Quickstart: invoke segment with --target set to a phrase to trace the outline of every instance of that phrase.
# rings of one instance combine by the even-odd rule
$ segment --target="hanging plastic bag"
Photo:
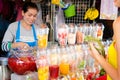
[[[70,18],[68,17],[72,17],[76,15],[75,5],[74,4],[70,4],[70,6],[66,9],[64,11],[65,17]]]
[[[75,4],[72,4],[74,3],[70,0],[65,0],[64,7],[62,7],[62,9],[64,12],[66,18],[68,18],[72,17],[76,15],[76,8]]]
[[[57,34],[58,30],[57,31],[58,27],[62,24],[65,24],[65,20],[63,10],[62,11],[60,6],[58,12],[58,14],[56,16],[56,20],[55,33],[55,39],[58,40]]]
[[[43,23],[42,18],[42,12],[41,7],[39,7],[39,11],[37,15],[37,18],[35,22],[36,25],[39,26]]]

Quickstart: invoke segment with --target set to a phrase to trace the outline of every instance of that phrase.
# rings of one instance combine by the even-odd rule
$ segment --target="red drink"
[[[19,57],[19,60],[18,58],[14,58],[10,57],[12,58],[8,58],[8,65],[11,70],[16,73],[20,75],[22,75],[26,73],[27,72],[32,71],[36,71],[36,64],[34,59],[31,58],[33,57]]]
[[[50,78],[52,79],[56,79],[58,77],[59,73],[59,66],[57,65],[52,65],[50,66],[49,66]]]

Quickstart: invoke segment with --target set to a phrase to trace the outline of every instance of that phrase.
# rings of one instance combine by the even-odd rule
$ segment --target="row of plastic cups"
[[[79,44],[84,42],[84,37],[90,35],[94,37],[98,38],[102,40],[103,33],[104,27],[102,24],[96,24],[94,25],[90,24],[92,25],[88,24],[90,25],[86,24],[80,24],[77,26],[74,24],[67,24],[69,25],[65,24],[62,24],[59,28],[58,26],[58,30],[57,35],[58,41],[61,47],[62,46],[66,46],[68,42],[69,45],[74,45],[75,43]]]
[[[70,46],[66,48],[62,48],[58,47],[53,49],[42,50],[38,50],[37,54],[37,58],[36,62],[38,70],[38,72],[39,80],[43,80],[45,79],[47,80],[49,77],[50,75],[50,78],[58,78],[59,75],[68,75],[72,72],[76,72],[79,68],[80,69],[84,70],[86,65],[88,64],[86,64],[86,63],[91,61],[92,62],[92,59],[90,57],[85,51],[84,53],[84,49],[80,49],[81,46],[77,46],[73,47],[74,46]],[[85,46],[87,45],[85,45],[81,47],[86,49]],[[90,69],[92,68],[88,68],[88,66],[87,66],[87,70]],[[94,63],[90,64],[92,65]],[[78,49],[79,47],[79,51]]]
[[[83,43],[84,41],[84,37],[88,35],[89,35],[100,38],[101,40],[102,38],[104,26],[103,25],[99,23],[100,24],[93,24],[95,25],[89,24],[83,24],[81,23],[76,25],[72,23],[68,24],[67,26],[67,24],[63,24],[58,27],[57,33],[58,41],[61,47],[62,46],[66,46],[68,42],[69,45],[74,45],[75,43],[80,44],[78,43]],[[40,48],[46,48],[47,46],[48,40],[49,28],[47,27],[43,28],[41,28],[37,29],[38,46]]]
[[[38,52],[39,56],[36,61],[37,62],[38,72],[38,76],[40,76],[40,80],[42,79],[46,79],[47,80],[49,77],[50,75],[50,78],[58,78],[59,74],[67,75],[69,71],[70,67],[68,66],[70,66],[68,61],[69,57],[67,53],[65,52],[65,48],[63,48],[59,50],[57,49],[50,49],[46,51],[40,51]],[[46,69],[46,72],[42,70]],[[43,75],[44,74],[46,75]]]

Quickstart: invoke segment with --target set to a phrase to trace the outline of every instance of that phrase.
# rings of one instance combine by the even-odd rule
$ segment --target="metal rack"
[[[71,18],[65,18],[66,23],[88,23],[90,21],[88,20],[84,20],[84,15],[86,11],[90,6],[90,0],[73,0],[73,2],[76,6],[76,16],[75,16]]]
[[[84,20],[83,17],[84,19],[84,15],[86,11],[90,6],[90,1],[92,0],[72,0],[72,3],[75,4],[76,8],[76,15],[73,17],[69,18],[65,18],[65,22],[68,23],[77,23],[75,24],[80,23],[89,23],[89,20]],[[45,5],[48,4],[50,2],[51,3],[51,1],[49,0],[45,0],[48,1],[46,3],[46,4],[45,4],[41,4],[42,11],[43,19],[44,21],[47,14],[56,13],[57,13],[58,9],[58,5],[57,7],[56,5],[54,10],[56,11],[51,11],[51,7],[50,9],[51,6],[52,5],[48,6],[49,5]],[[52,8],[52,10],[53,10],[53,9]]]

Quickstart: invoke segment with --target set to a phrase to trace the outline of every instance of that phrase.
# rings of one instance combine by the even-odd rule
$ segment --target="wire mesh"
[[[75,3],[76,9],[76,15],[73,17],[69,18],[65,18],[66,23],[77,23],[75,24],[80,23],[88,23],[90,21],[88,20],[84,20],[84,15],[86,11],[90,6],[90,0],[74,0],[73,3],[74,5]]]
[[[65,22],[68,23],[77,23],[75,24],[80,23],[89,23],[89,20],[84,20],[84,15],[86,11],[90,6],[90,0],[72,0],[72,3],[75,4],[76,10],[76,15],[73,17],[69,18],[65,18]],[[46,0],[48,1],[44,3],[46,4],[41,4],[42,11],[43,21],[47,20],[45,19],[46,15],[51,13],[52,12],[50,8],[52,6],[46,5],[50,2],[52,1],[48,0]],[[56,9],[55,13],[57,13],[58,9],[58,6],[56,6],[56,7],[55,11]]]

